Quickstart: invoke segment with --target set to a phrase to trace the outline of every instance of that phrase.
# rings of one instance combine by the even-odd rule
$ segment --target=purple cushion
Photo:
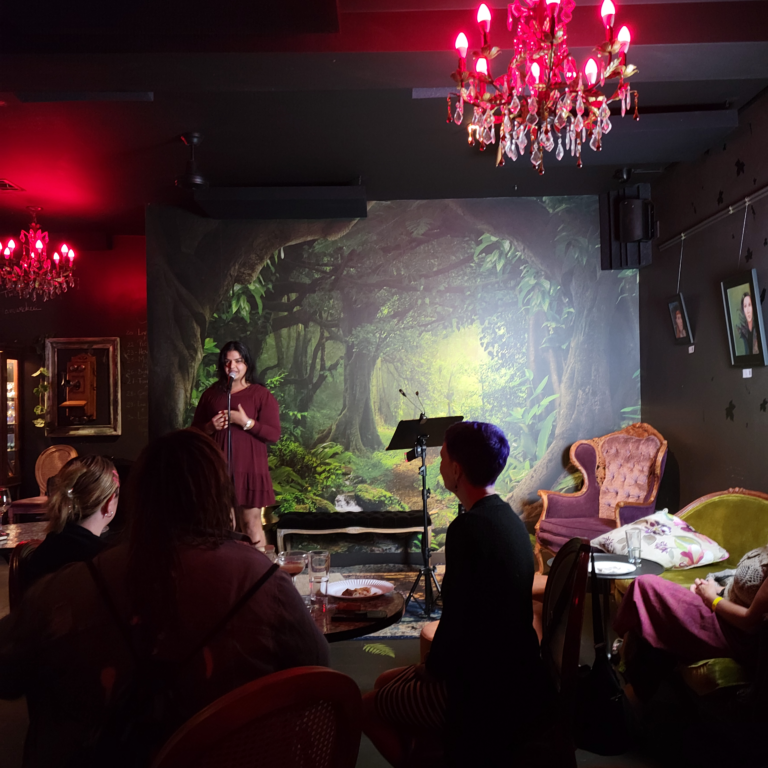
[[[591,540],[616,528],[615,521],[596,517],[588,517],[584,518],[554,519],[545,518],[541,524],[537,536],[539,543],[551,551],[556,553],[570,538],[579,537]]]

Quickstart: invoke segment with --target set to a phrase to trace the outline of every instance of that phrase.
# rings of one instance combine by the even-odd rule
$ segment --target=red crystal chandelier
[[[594,54],[580,71],[566,44],[567,29],[575,4],[575,0],[517,0],[508,6],[507,26],[515,35],[513,56],[505,73],[495,78],[491,71],[491,61],[502,52],[488,42],[492,14],[485,3],[478,8],[477,19],[482,37],[482,48],[473,52],[474,68],[468,71],[466,64],[468,40],[462,31],[454,43],[459,55],[459,66],[451,75],[460,90],[448,97],[448,123],[452,118],[452,98],[457,100],[452,120],[459,126],[463,120],[465,103],[473,107],[472,120],[468,127],[468,140],[471,145],[478,143],[481,150],[497,142],[497,165],[503,165],[505,155],[515,161],[528,150],[532,164],[540,174],[544,174],[544,153],[554,151],[558,161],[569,152],[580,168],[582,148],[586,142],[595,151],[600,151],[603,137],[611,130],[610,102],[619,101],[622,117],[630,107],[630,97],[634,94],[634,118],[638,120],[637,91],[631,91],[626,80],[638,70],[625,61],[631,38],[626,25],[614,36],[615,7],[612,0],[603,0],[601,14],[606,31],[606,41],[596,47]],[[618,81],[612,96],[606,96],[601,90],[611,80]],[[500,125],[498,139],[495,125]]]
[[[0,262],[0,283],[6,296],[16,295],[20,298],[35,300],[40,297],[45,301],[67,291],[69,287],[74,287],[74,262],[75,252],[65,244],[49,259],[48,252],[49,233],[42,231],[37,221],[37,215],[42,209],[38,207],[27,207],[32,216],[32,222],[28,231],[22,230],[19,237],[19,243],[10,238],[5,245],[0,242],[0,251],[2,255]]]

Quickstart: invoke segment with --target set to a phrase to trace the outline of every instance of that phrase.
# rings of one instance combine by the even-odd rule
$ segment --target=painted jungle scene
[[[190,424],[200,394],[215,380],[219,346],[232,338],[248,344],[260,377],[280,403],[282,438],[270,450],[270,469],[277,496],[277,511],[421,509],[418,462],[406,462],[403,451],[385,450],[400,419],[457,415],[498,424],[508,436],[512,453],[496,488],[528,523],[536,521],[538,488],[574,488],[580,480],[568,468],[568,448],[575,440],[601,435],[640,419],[637,272],[600,271],[597,201],[592,197],[371,202],[367,218],[353,221],[219,221],[200,218],[177,209],[150,206],[147,213],[150,368],[150,422],[158,433]],[[439,448],[430,448],[427,471],[434,541],[438,546],[456,510],[455,497],[444,489],[439,476]]]

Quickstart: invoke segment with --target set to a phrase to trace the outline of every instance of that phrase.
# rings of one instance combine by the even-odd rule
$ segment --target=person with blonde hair
[[[54,479],[47,510],[49,523],[46,538],[30,556],[24,568],[25,583],[30,584],[47,574],[55,572],[67,564],[89,560],[101,552],[105,547],[102,534],[115,515],[117,509],[120,486],[117,471],[110,460],[101,456],[77,456],[65,464]]]

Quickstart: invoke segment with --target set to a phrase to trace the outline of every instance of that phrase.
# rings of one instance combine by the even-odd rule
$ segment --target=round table
[[[624,574],[597,574],[598,581],[609,581],[626,579],[631,580],[640,576],[647,575],[661,575],[665,569],[659,563],[642,558],[640,564],[635,564],[635,570]],[[630,563],[628,557],[624,555],[605,553],[595,553],[594,556],[596,567],[602,562]]]
[[[394,591],[386,595],[366,600],[347,601],[329,597],[324,611],[322,605],[313,605],[312,612],[314,621],[329,643],[348,640],[375,633],[397,622],[401,619],[405,609],[404,597],[398,592]],[[332,618],[337,610],[353,611],[364,610],[383,610],[387,614],[384,618],[367,621],[333,621]]]
[[[2,526],[3,530],[8,534],[8,537],[0,540],[0,553],[7,561],[12,551],[18,543],[33,539],[44,539],[46,534],[48,523],[44,521],[42,522],[24,523],[10,524]]]

